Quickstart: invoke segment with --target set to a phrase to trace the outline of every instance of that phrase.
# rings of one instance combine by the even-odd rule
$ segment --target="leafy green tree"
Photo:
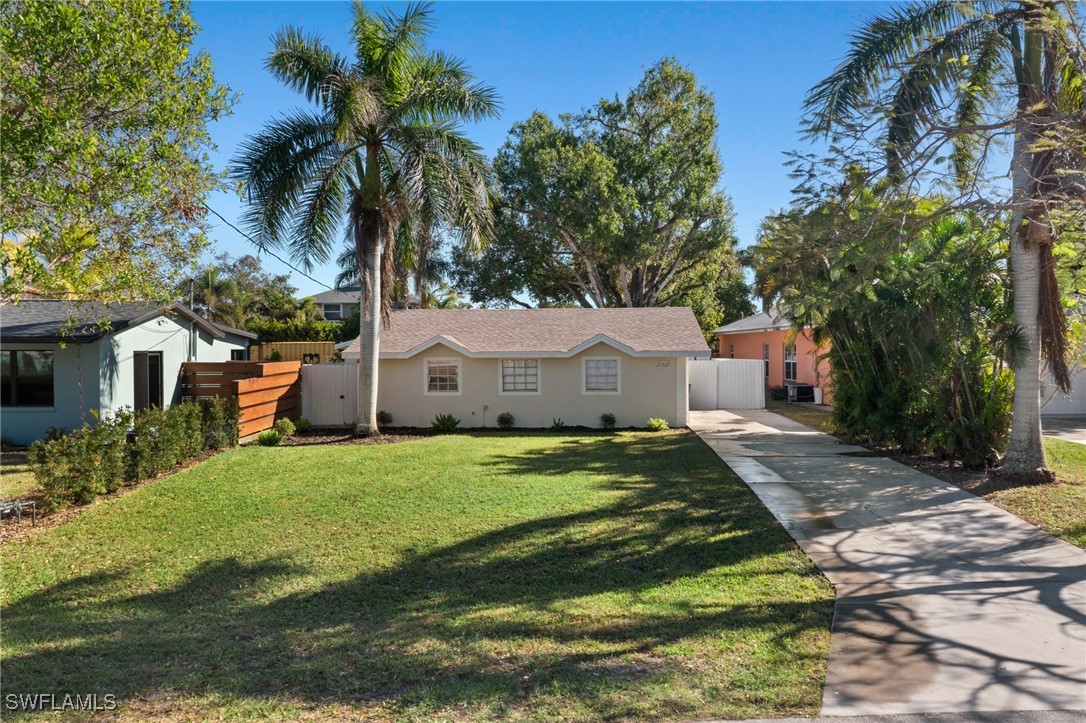
[[[190,50],[197,28],[184,1],[163,3],[152,0],[7,0],[0,25],[0,59],[4,82],[0,114],[0,173],[3,196],[0,296],[7,299],[26,292],[111,300],[140,298],[166,301],[179,275],[194,262],[205,245],[203,200],[221,181],[205,154],[211,146],[208,124],[228,112],[231,102],[227,88],[215,82],[209,55]]]
[[[1081,180],[1086,167],[1086,138],[1082,126],[1086,53],[1080,4],[1058,0],[1019,0],[1011,2],[961,2],[941,0],[902,6],[876,18],[854,36],[847,59],[811,92],[807,101],[810,134],[848,140],[863,136],[872,119],[881,119],[884,135],[875,146],[886,154],[885,170],[895,192],[914,194],[933,183],[947,181],[943,188],[956,190],[942,212],[975,209],[1010,214],[1009,243],[1015,319],[1025,343],[1025,352],[1015,358],[1014,415],[1004,471],[1029,474],[1046,467],[1039,418],[1039,381],[1042,356],[1061,387],[1070,384],[1065,355],[1067,329],[1051,252],[1063,228],[1082,225],[1086,196]],[[1011,141],[1011,191],[1008,198],[995,180],[1004,173],[992,169],[989,151],[1006,138]],[[943,160],[950,159],[951,173],[941,172]]]
[[[266,64],[274,76],[318,106],[315,112],[296,111],[269,121],[265,129],[245,142],[234,164],[233,177],[242,183],[249,206],[245,222],[265,245],[287,247],[295,259],[307,267],[331,258],[344,222],[363,286],[357,434],[379,434],[376,413],[380,327],[390,310],[397,230],[438,226],[455,229],[465,247],[479,247],[490,237],[492,222],[488,199],[487,165],[477,146],[463,135],[460,123],[497,115],[495,91],[477,82],[461,61],[439,52],[428,52],[423,44],[432,27],[431,6],[410,4],[400,17],[388,12],[375,16],[356,2],[350,34],[354,52],[353,61],[332,51],[318,38],[289,27],[275,35],[275,48]]]
[[[698,86],[694,74],[671,59],[664,59],[648,70],[642,80],[625,98],[604,99],[582,114],[561,116],[557,122],[538,112],[514,127],[494,163],[500,189],[494,241],[481,256],[457,255],[455,285],[469,293],[475,302],[529,306],[529,299],[543,306],[628,307],[691,305],[703,311],[701,321],[710,328],[718,319],[707,300],[724,295],[748,296],[746,290],[734,280],[740,275],[734,252],[736,242],[731,204],[718,187],[723,168],[714,141],[717,125],[713,95]]]
[[[839,431],[850,438],[874,446],[896,446],[908,452],[934,454],[978,467],[997,461],[1006,443],[1010,419],[1011,386],[1007,364],[1021,353],[1022,343],[1012,324],[1010,304],[1005,293],[1005,223],[987,224],[979,214],[949,215],[926,221],[938,200],[913,201],[905,212],[922,223],[918,231],[905,240],[887,216],[875,229],[866,226],[884,201],[875,188],[862,193],[844,193],[849,202],[828,203],[811,210],[796,209],[765,220],[758,243],[749,250],[759,293],[788,309],[796,329],[810,327],[815,342],[827,344],[833,371],[834,419]],[[881,250],[890,244],[895,249],[888,255]]]
[[[251,254],[233,259],[229,254],[221,253],[211,262],[201,266],[177,285],[177,295],[197,312],[214,321],[245,329],[254,319],[287,320],[313,320],[321,318],[319,307],[310,299],[295,301],[296,288],[290,283],[289,276],[269,273],[263,269],[259,259]]]

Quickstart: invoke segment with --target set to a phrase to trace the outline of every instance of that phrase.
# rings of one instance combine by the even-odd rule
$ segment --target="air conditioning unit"
[[[814,386],[807,384],[787,384],[788,398],[788,402],[804,402],[813,403],[815,400]]]

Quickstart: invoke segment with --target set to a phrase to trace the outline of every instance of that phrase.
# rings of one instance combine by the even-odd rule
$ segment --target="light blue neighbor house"
[[[109,304],[60,300],[24,300],[0,305],[0,438],[9,443],[24,444],[43,438],[52,427],[69,430],[95,418],[104,418],[125,407],[139,409],[153,406],[164,407],[180,401],[180,367],[186,361],[211,362],[248,359],[248,348],[256,335],[210,322],[180,304],[164,308],[143,303]]]

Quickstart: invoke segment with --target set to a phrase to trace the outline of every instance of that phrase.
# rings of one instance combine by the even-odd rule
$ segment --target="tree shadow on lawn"
[[[716,693],[750,701],[780,700],[780,713],[800,711],[820,679],[823,650],[811,651],[801,637],[829,630],[832,596],[813,579],[804,597],[790,594],[786,587],[810,572],[794,559],[765,559],[792,548],[790,540],[749,492],[687,434],[623,442],[607,437],[582,438],[526,454],[493,457],[495,472],[539,475],[604,474],[602,506],[518,522],[444,547],[408,555],[391,569],[366,571],[349,580],[324,584],[305,579],[310,571],[283,557],[249,563],[230,558],[206,561],[171,588],[142,592],[127,591],[124,570],[105,571],[52,586],[15,602],[4,610],[5,691],[113,692],[120,701],[173,694],[234,699],[290,699],[306,704],[364,704],[425,713],[453,707],[482,707],[493,714],[561,697],[592,717],[693,714],[705,691],[688,695],[665,688],[671,680],[696,689],[698,676],[713,669]],[[751,656],[730,658],[722,637],[744,647],[752,634]],[[648,684],[661,685],[657,702],[637,692]]]

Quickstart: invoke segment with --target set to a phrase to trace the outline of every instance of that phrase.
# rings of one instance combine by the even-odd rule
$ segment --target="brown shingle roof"
[[[439,339],[463,348],[464,354],[481,356],[503,353],[533,353],[556,355],[571,353],[586,342],[602,336],[638,354],[708,354],[708,346],[691,309],[684,307],[664,308],[560,309],[402,310],[392,312],[392,326],[382,329],[381,352],[382,357],[403,356]],[[359,354],[359,340],[355,338],[345,350],[345,354]]]

